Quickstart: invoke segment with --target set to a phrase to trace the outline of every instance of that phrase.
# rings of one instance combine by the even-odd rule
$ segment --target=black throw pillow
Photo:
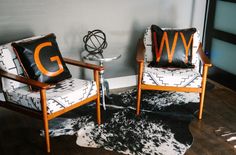
[[[43,37],[33,40],[25,41],[27,42],[12,43],[12,45],[20,62],[23,67],[26,74],[30,79],[33,79],[42,82],[53,84],[63,80],[71,77],[71,75],[68,69],[63,60],[56,41],[56,37],[54,34],[50,34]]]
[[[152,44],[153,60],[154,61],[150,62],[149,67],[166,67],[187,68],[194,68],[194,66],[192,63],[192,54],[193,36],[197,29],[193,28],[183,29],[170,29],[164,30],[159,27],[155,25],[151,25],[152,39]]]

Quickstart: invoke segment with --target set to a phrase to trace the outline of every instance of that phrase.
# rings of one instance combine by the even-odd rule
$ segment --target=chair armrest
[[[90,69],[95,70],[101,71],[105,69],[104,68],[100,66],[92,64],[82,62],[82,61],[75,60],[68,58],[64,58],[62,59],[66,62],[64,63],[67,63],[71,65],[78,66]]]
[[[143,39],[139,39],[138,42],[137,46],[136,61],[140,63],[143,62],[144,62],[144,58],[145,48],[143,41]]]
[[[202,46],[202,45],[200,42],[197,52],[199,55],[201,61],[203,65],[210,67],[212,66],[211,62],[210,61],[203,51]]]
[[[10,73],[6,72],[7,71],[0,70],[0,76],[3,77],[13,80],[26,84],[31,85],[31,86],[43,89],[46,89],[50,87],[52,85],[45,83],[44,83],[31,79],[20,76]]]

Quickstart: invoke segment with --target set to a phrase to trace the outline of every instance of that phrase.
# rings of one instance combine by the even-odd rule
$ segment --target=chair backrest
[[[44,36],[42,35],[43,36],[38,36],[32,37],[11,42],[1,45],[0,46],[0,69],[16,75],[24,76],[24,72],[22,66],[21,66],[17,57],[11,45],[14,42],[18,42],[32,40],[42,37]],[[26,85],[6,78],[2,78],[1,80],[2,84],[2,89],[4,92],[7,91],[16,89],[20,87],[25,87]]]
[[[152,44],[151,27],[151,26],[147,28],[144,34],[144,38],[143,39],[146,51],[145,52],[145,62],[147,62],[147,63],[152,61],[153,60],[152,45]],[[197,50],[200,43],[200,34],[198,30],[194,33],[193,40],[192,52],[193,52],[192,62],[195,66],[196,71],[200,72],[200,61],[198,57]],[[164,30],[169,29],[171,28],[162,28]]]

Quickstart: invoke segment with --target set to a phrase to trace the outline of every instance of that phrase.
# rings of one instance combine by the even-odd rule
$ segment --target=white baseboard
[[[130,76],[125,76],[121,77],[111,78],[105,79],[108,81],[109,85],[109,89],[115,89],[129,87],[138,85],[137,84],[137,75],[132,75]]]

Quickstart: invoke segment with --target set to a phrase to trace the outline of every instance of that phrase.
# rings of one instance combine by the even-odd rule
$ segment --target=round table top
[[[103,54],[91,54],[87,53],[89,54],[83,56],[83,60],[84,59],[92,61],[105,62],[109,62],[110,61],[119,59],[121,56],[121,54],[116,56],[107,56]]]

